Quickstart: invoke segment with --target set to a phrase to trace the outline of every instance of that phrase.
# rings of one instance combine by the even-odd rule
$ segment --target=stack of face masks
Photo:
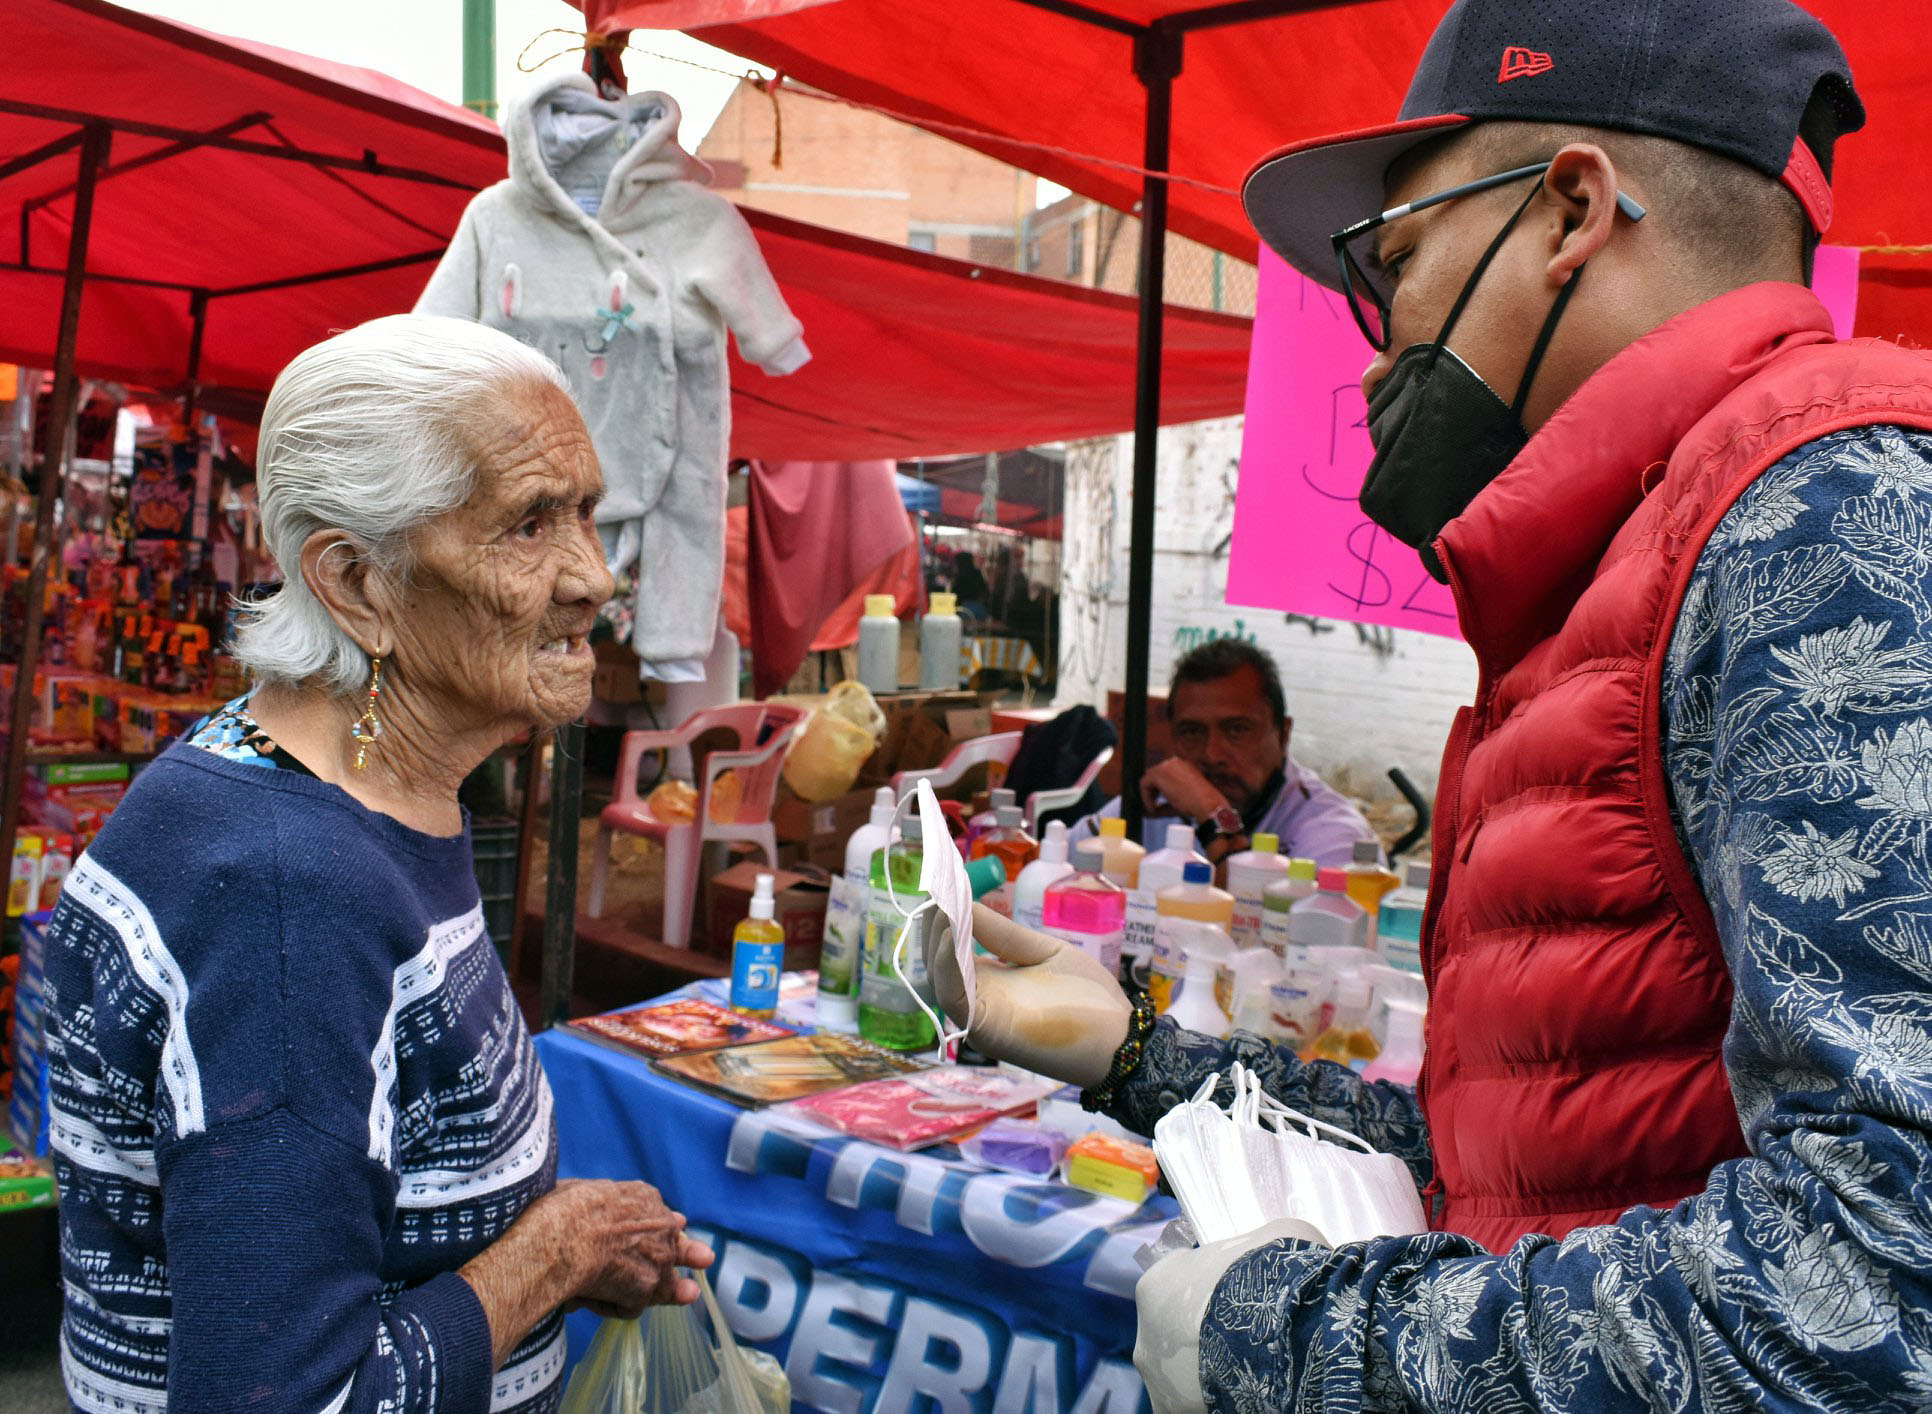
[[[1227,1111],[1214,1102],[1223,1077],[1212,1076],[1190,1101],[1172,1108],[1155,1127],[1154,1147],[1160,1166],[1200,1244],[1243,1236],[1279,1219],[1296,1218],[1317,1228],[1331,1245],[1425,1231],[1427,1222],[1413,1178],[1401,1160],[1378,1152],[1357,1137],[1287,1108],[1263,1092],[1259,1078],[1237,1063],[1228,1074],[1235,1095]]]

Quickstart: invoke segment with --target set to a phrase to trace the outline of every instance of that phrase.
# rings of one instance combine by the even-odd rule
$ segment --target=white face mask
[[[937,1030],[941,1055],[950,1055],[952,1045],[970,1032],[976,1009],[976,973],[973,937],[973,893],[964,862],[953,842],[943,811],[929,782],[922,779],[916,786],[922,833],[922,863],[920,889],[928,899],[910,911],[901,906],[893,889],[891,871],[887,869],[887,886],[894,908],[906,919],[893,950],[892,967]],[[958,1028],[929,1006],[904,973],[904,955],[916,927],[938,927],[941,916],[950,925],[954,955],[964,987],[968,1014],[965,1028]],[[895,808],[893,825],[914,795],[908,793]]]
[[[1296,1218],[1317,1228],[1331,1245],[1425,1231],[1427,1223],[1413,1177],[1399,1158],[1378,1152],[1359,1138],[1283,1106],[1262,1091],[1260,1079],[1237,1063],[1229,1073],[1236,1094],[1226,1112],[1213,1099],[1222,1078],[1212,1076],[1191,1101],[1171,1109],[1155,1126],[1154,1145],[1161,1166],[1201,1244],[1243,1236],[1277,1219]]]

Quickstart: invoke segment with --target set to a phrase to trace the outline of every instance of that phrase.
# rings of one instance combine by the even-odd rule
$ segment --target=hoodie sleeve
[[[715,256],[699,269],[695,282],[700,293],[715,308],[736,337],[741,355],[769,374],[780,377],[796,371],[812,357],[802,337],[803,326],[787,306],[748,224],[729,201],[716,200],[716,219],[707,244]]]
[[[476,215],[478,202],[472,201],[463,216],[449,246],[418,299],[413,312],[476,319],[482,317],[481,276],[481,243]]]

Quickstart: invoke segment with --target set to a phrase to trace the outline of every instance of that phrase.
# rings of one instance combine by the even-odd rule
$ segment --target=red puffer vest
[[[1527,1232],[1561,1235],[1643,1203],[1665,1206],[1704,1188],[1711,1167],[1746,1152],[1720,1051],[1729,1019],[1730,983],[1710,912],[1674,830],[1663,758],[1661,692],[1672,629],[1696,558],[1726,511],[1757,476],[1791,451],[1836,429],[1883,422],[1932,427],[1932,358],[1875,341],[1835,342],[1826,310],[1801,286],[1764,283],[1733,292],[1676,318],[1623,351],[1587,382],[1437,542],[1480,673],[1477,702],[1457,718],[1441,777],[1424,960],[1432,997],[1423,1094],[1445,1203],[1439,1224],[1499,1250]]]

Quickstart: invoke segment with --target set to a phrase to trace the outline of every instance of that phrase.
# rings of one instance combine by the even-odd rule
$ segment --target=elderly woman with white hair
[[[237,649],[259,684],[146,769],[70,879],[47,937],[49,1044],[66,1293],[62,1359],[70,1401],[81,1410],[543,1410],[560,1400],[565,1307],[627,1312],[698,1296],[678,1270],[712,1260],[649,1186],[637,1183],[557,1183],[551,1095],[483,922],[458,784],[492,751],[524,730],[571,721],[588,705],[593,662],[586,638],[611,586],[591,519],[602,477],[584,426],[553,364],[505,335],[466,321],[406,315],[366,324],[305,351],[279,377],[265,410],[258,455],[263,527],[286,582],[249,612]]]

